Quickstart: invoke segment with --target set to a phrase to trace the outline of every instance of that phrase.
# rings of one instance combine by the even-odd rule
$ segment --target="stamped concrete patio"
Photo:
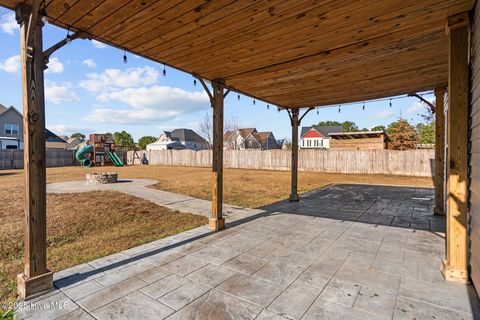
[[[433,190],[421,188],[356,185],[335,185],[305,195],[299,203],[280,202],[258,210],[234,210],[228,217],[228,230],[212,234],[206,227],[202,227],[55,273],[55,290],[31,301],[17,312],[16,318],[47,319],[316,319],[480,319],[479,300],[472,286],[445,282],[439,270],[444,251],[444,218],[432,216]]]

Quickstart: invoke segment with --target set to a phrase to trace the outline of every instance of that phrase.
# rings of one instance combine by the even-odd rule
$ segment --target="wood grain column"
[[[445,126],[444,103],[446,88],[435,88],[436,109],[435,114],[435,173],[434,177],[435,193],[435,203],[434,214],[439,215],[445,215],[444,200],[444,184],[445,176],[444,178],[445,154]]]
[[[213,110],[213,132],[212,179],[212,215],[209,221],[209,225],[210,229],[217,231],[221,230],[225,228],[225,221],[222,216],[223,194],[223,133],[224,111],[224,94],[223,83],[218,80],[212,82],[213,92],[212,104]]]
[[[291,158],[291,192],[290,196],[289,201],[294,202],[298,202],[299,198],[297,190],[298,182],[298,137],[299,115],[299,109],[292,109],[291,114],[292,137]]]
[[[45,122],[44,79],[44,65],[42,39],[42,30],[43,24],[40,19],[35,19],[31,26],[30,39],[27,44],[27,35],[30,13],[25,9],[17,9],[17,20],[21,27],[21,52],[22,74],[24,147],[25,217],[24,256],[24,272],[18,275],[18,292],[21,299],[26,299],[40,292],[53,288],[52,274],[47,268],[46,245],[46,177]]]
[[[449,40],[448,108],[447,117],[447,143],[448,147],[447,158],[447,191],[446,218],[447,222],[446,229],[446,259],[443,263],[442,271],[446,280],[465,283],[469,280],[467,266],[468,262],[467,253],[468,248],[467,219],[467,165],[468,120],[469,68],[468,62],[469,38],[469,27],[468,12],[448,18],[447,29]]]

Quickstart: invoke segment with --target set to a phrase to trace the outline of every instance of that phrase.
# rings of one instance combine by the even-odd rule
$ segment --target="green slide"
[[[116,153],[112,152],[107,152],[107,154],[109,158],[115,166],[120,167],[120,166],[124,166],[124,164],[121,160]]]

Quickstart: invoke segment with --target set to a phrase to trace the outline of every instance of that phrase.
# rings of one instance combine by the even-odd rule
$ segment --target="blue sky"
[[[94,132],[98,133],[125,130],[130,132],[136,140],[145,135],[159,136],[161,131],[184,127],[197,130],[205,115],[210,109],[208,99],[200,84],[194,87],[192,76],[167,67],[167,77],[161,75],[164,66],[127,53],[128,63],[123,64],[123,51],[92,41],[78,39],[57,51],[51,58],[45,77],[46,101],[46,123],[48,128],[60,135],[81,132],[87,134]],[[365,102],[366,108],[362,111],[362,103],[342,106],[340,114],[337,106],[319,109],[319,114],[313,111],[304,118],[302,125],[306,126],[326,120],[353,121],[361,128],[370,128],[376,125],[386,125],[397,119],[400,114],[414,124],[422,121],[418,113],[423,113],[426,107],[413,98],[394,99],[390,109],[388,101],[376,102]],[[19,29],[15,21],[13,12],[0,8],[0,104],[7,106],[13,105],[21,111],[22,101],[21,86]],[[255,127],[260,131],[272,131],[278,139],[290,137],[290,124],[286,111],[279,112],[271,105],[269,110],[264,102],[258,100],[254,106],[252,99],[244,96],[238,102],[237,93],[228,96],[225,102],[225,119],[230,122],[233,118],[242,127]],[[47,48],[65,37],[66,31],[47,24],[44,28],[44,47]]]

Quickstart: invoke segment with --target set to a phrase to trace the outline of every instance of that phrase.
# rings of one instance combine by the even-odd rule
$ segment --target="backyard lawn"
[[[54,272],[65,268],[196,227],[207,223],[206,217],[186,213],[182,214],[129,195],[111,191],[76,194],[49,194],[47,198],[48,232],[48,265]],[[15,300],[16,284],[16,276],[22,269],[23,241],[23,170],[1,170],[0,175],[0,204],[0,302]],[[290,172],[250,170],[226,169],[224,175],[224,203],[246,207],[260,207],[288,197],[290,185]],[[135,167],[108,168],[108,172],[119,172],[119,178],[146,178],[158,180],[155,188],[209,200],[211,193],[211,172],[209,168],[174,167],[160,166],[133,166]],[[333,183],[364,183],[421,186],[433,186],[430,178],[421,178],[378,175],[353,175],[313,173],[299,172],[299,192],[306,192]],[[99,171],[99,169],[85,169],[78,167],[66,167],[47,169],[48,182],[83,180],[87,172]]]

